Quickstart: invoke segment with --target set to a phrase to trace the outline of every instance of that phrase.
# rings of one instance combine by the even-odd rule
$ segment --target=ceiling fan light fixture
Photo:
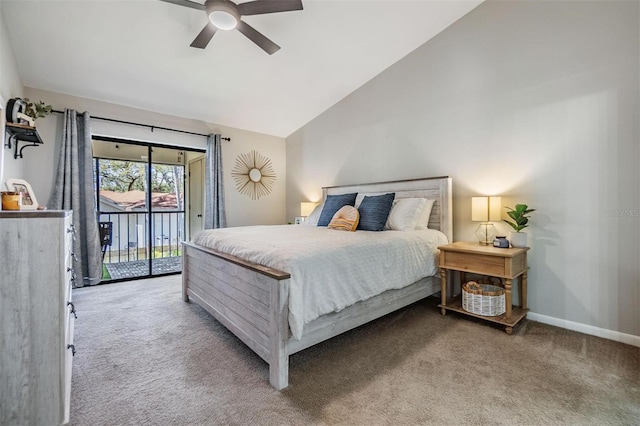
[[[237,25],[237,21],[235,17],[228,13],[224,11],[213,11],[209,16],[211,23],[219,29],[224,30],[230,30],[234,29]]]
[[[235,4],[226,0],[208,0],[205,4],[207,14],[210,21],[216,28],[223,30],[230,30],[235,29],[240,19],[240,14]]]

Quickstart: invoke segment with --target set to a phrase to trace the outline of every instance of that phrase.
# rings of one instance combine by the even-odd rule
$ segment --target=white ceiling
[[[155,0],[119,0],[47,1],[1,0],[0,7],[6,23],[22,80],[25,86],[108,102],[282,137],[286,137],[454,22],[479,4],[483,0],[303,0],[304,11],[300,11],[243,17],[245,21],[279,45],[281,50],[270,56],[237,31],[219,31],[205,50],[188,47],[208,19],[204,12]]]

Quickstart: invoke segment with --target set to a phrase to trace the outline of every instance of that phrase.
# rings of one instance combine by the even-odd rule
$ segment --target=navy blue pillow
[[[388,193],[388,194],[377,196],[365,196],[358,209],[360,214],[360,220],[357,228],[358,230],[379,231],[383,230],[394,201],[395,193]]]
[[[354,206],[357,193],[349,193],[351,194],[332,195],[328,195],[325,201],[317,226],[328,226],[336,212],[345,205]]]

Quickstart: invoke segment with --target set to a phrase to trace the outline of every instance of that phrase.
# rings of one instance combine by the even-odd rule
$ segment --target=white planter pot
[[[527,234],[523,232],[510,232],[509,239],[510,242],[512,247],[519,248],[523,248],[527,247]]]

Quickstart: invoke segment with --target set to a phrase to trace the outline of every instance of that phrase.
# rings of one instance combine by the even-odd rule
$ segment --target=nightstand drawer
[[[503,277],[506,274],[505,259],[500,257],[495,257],[476,254],[452,252],[445,252],[440,254],[445,257],[441,266],[450,269],[454,269],[462,271],[481,273],[488,275]]]

